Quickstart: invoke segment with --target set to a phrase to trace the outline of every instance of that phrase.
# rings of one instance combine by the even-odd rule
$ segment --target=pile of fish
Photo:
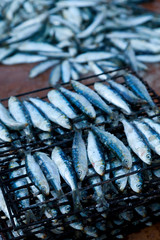
[[[129,6],[127,1],[121,1],[89,0],[85,1],[67,0],[48,1],[40,0],[36,1],[30,0],[22,0],[6,1],[0,2],[0,32],[1,36],[0,41],[0,60],[2,64],[11,65],[25,63],[30,63],[41,62],[30,71],[29,77],[33,78],[51,68],[49,82],[51,86],[55,86],[61,78],[63,83],[69,82],[71,78],[75,80],[81,75],[87,74],[89,72],[93,72],[97,74],[129,65],[136,71],[148,69],[145,63],[160,62],[160,16],[154,13],[148,12],[135,6]]]
[[[159,109],[153,101],[148,92],[146,87],[140,79],[130,73],[126,73],[124,77],[125,85],[114,80],[94,82],[94,90],[78,81],[72,80],[71,85],[74,91],[61,87],[49,91],[47,95],[49,101],[31,97],[27,100],[21,101],[13,96],[8,99],[8,109],[0,102],[0,159],[6,173],[6,163],[7,161],[8,174],[2,179],[9,180],[9,189],[14,190],[12,196],[17,202],[17,206],[25,216],[21,220],[24,224],[41,219],[50,219],[50,231],[43,226],[29,231],[38,238],[43,239],[48,238],[48,231],[53,234],[63,234],[68,227],[76,229],[77,238],[83,234],[94,239],[106,239],[106,234],[101,234],[109,228],[112,235],[118,238],[123,238],[120,227],[126,221],[136,225],[143,222],[147,225],[152,224],[147,214],[146,208],[142,205],[132,210],[124,210],[116,216],[112,222],[108,217],[111,202],[117,194],[131,193],[135,200],[147,185],[144,181],[160,177],[160,168],[144,171],[140,170],[155,163],[155,155],[157,164],[159,162],[158,157],[160,153],[160,125],[158,116],[150,119],[149,115],[159,114]],[[10,215],[7,208],[2,191],[0,191],[1,204],[0,209],[10,221]],[[147,113],[148,117],[134,116],[134,109],[135,105]],[[123,135],[109,130],[109,128],[119,126],[120,122]],[[94,211],[102,218],[93,223],[92,215]],[[158,202],[150,208],[156,214],[160,207]],[[23,230],[11,232],[15,236],[23,236]],[[135,211],[142,219],[132,221]],[[60,146],[57,141],[59,135],[64,141]],[[34,204],[39,208],[38,212],[30,208]],[[14,217],[15,225],[19,226],[19,220]],[[94,204],[94,209],[85,208]],[[3,157],[3,152],[10,154]],[[17,155],[13,155],[16,149]],[[63,222],[67,223],[64,227]],[[85,190],[86,185],[88,190]]]

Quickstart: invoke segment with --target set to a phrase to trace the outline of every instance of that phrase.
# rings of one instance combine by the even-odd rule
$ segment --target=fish
[[[128,144],[134,153],[145,163],[149,165],[151,164],[152,160],[151,152],[149,147],[147,145],[144,140],[139,133],[133,124],[128,121],[123,117],[119,120],[122,122],[124,129],[125,134],[127,139]]]
[[[9,214],[5,199],[1,188],[0,189],[0,209],[5,215],[9,220],[10,218],[10,214]]]
[[[26,197],[26,199],[20,200],[18,202],[18,203],[21,207],[25,209],[26,208],[30,207],[30,203],[29,194],[28,190],[26,186],[27,185],[27,181],[25,177],[22,177],[24,174],[23,169],[17,167],[19,167],[19,164],[14,160],[12,160],[9,164],[9,169],[13,171],[10,172],[10,179],[13,179],[11,183],[12,188],[15,189],[19,188],[20,187],[24,187],[19,190],[15,190],[14,192],[15,196],[17,199],[21,199],[21,198]],[[36,219],[31,209],[25,211],[26,219],[26,220],[28,223],[30,218]],[[19,179],[15,180],[16,177],[21,177]],[[14,168],[19,168],[18,169],[14,169]]]
[[[114,89],[121,95],[122,95],[124,99],[128,102],[132,104],[143,103],[143,100],[138,97],[131,91],[127,88],[121,84],[116,82],[112,80],[108,80],[108,82],[111,86]]]
[[[30,179],[40,191],[43,194],[47,196],[50,192],[50,188],[47,180],[40,167],[36,161],[34,157],[34,156],[29,153],[26,153],[25,163],[26,167],[26,170],[28,175]]]
[[[76,92],[82,95],[87,99],[95,106],[103,111],[109,115],[112,115],[113,114],[112,110],[101,98],[98,94],[88,87],[81,83],[77,81],[73,81],[72,79],[71,83],[73,87]]]
[[[32,124],[34,127],[46,132],[51,132],[52,126],[51,128],[51,124],[48,119],[44,117],[38,109],[31,103],[27,101],[24,101],[23,103],[25,107],[26,111],[27,110],[31,120]]]
[[[51,159],[54,161],[58,168],[60,174],[67,184],[71,187],[72,191],[73,200],[75,209],[81,209],[81,205],[80,200],[78,194],[78,187],[76,177],[76,175],[70,161],[68,157],[63,151],[60,147],[54,147],[53,151],[52,149]]]
[[[31,125],[29,117],[27,114],[27,113],[24,108],[23,104],[18,100],[19,99],[13,96],[11,96],[8,101],[8,107],[11,114],[16,121],[27,125],[23,131],[25,135],[30,139],[28,140],[32,140],[33,139],[33,135],[31,129]]]
[[[73,119],[77,117],[78,115],[77,116],[76,112],[70,103],[64,96],[61,92],[55,89],[50,91],[49,91],[47,95],[47,96],[49,100],[53,105],[61,110],[68,118]]]
[[[147,216],[147,212],[146,207],[141,205],[142,206],[139,206],[135,207],[135,211],[141,216],[145,218]]]
[[[68,83],[70,80],[71,71],[70,70],[70,65],[69,61],[65,60],[64,60],[61,65],[62,78],[62,82],[64,83]]]
[[[12,139],[8,130],[5,126],[5,125],[0,122],[0,139],[5,142],[11,142],[12,140]]]
[[[21,130],[25,128],[28,124],[15,121],[10,114],[6,108],[4,107],[2,103],[0,103],[0,119],[4,125],[8,127],[9,129],[14,130]]]
[[[142,191],[143,183],[142,176],[141,172],[137,172],[137,173],[132,174],[128,176],[128,182],[131,188],[134,192],[139,193]],[[133,162],[134,163],[131,169],[130,168],[130,173],[135,172],[133,171],[137,171],[141,169],[140,165],[137,163],[137,159],[132,156]]]
[[[81,221],[79,221],[77,217],[73,215],[71,216],[66,217],[65,221],[69,224],[69,226],[73,228],[73,229],[80,230],[82,231],[83,229],[83,225]]]
[[[124,78],[126,83],[132,90],[137,96],[147,101],[150,106],[154,108],[157,108],[155,104],[149,94],[144,84],[135,76],[131,74],[125,74]]]
[[[100,60],[109,59],[115,56],[113,53],[107,52],[99,52],[101,51],[97,52],[99,51],[96,52],[92,51],[94,52],[89,52],[83,53],[77,56],[73,61],[74,62],[79,63],[83,63],[91,61],[96,61]]]
[[[119,92],[117,92],[110,87],[102,83],[95,83],[94,86],[94,88],[100,96],[110,103],[111,103],[121,109],[125,114],[130,115],[131,115],[132,112],[129,105],[127,103],[118,93]]]
[[[39,109],[46,115],[49,120],[67,129],[71,129],[71,125],[69,120],[67,116],[59,109],[55,107],[51,104],[39,98],[29,98],[30,101]]]
[[[72,156],[74,168],[78,178],[81,181],[83,181],[87,173],[88,169],[88,162],[87,151],[84,140],[83,140],[82,136],[82,132],[80,131],[76,131],[73,138],[72,149]]]
[[[96,113],[95,110],[89,101],[83,96],[74,92],[72,92],[62,87],[59,88],[59,89],[62,93],[63,94],[69,99],[72,104],[73,104],[79,109],[86,115],[90,118],[93,119],[97,118],[96,117]]]
[[[58,169],[56,165],[45,153],[41,152],[35,152],[34,157],[36,160],[41,169],[45,176],[49,184],[53,187],[56,192],[56,193],[59,198],[62,194],[63,196],[61,185],[60,175]]]
[[[52,145],[53,143],[53,135],[49,132],[41,132],[43,133],[39,133],[38,136],[43,143],[43,144],[48,145]]]
[[[160,135],[160,124],[153,120],[154,119],[147,118],[143,118],[142,121],[146,123],[148,125],[156,132]]]
[[[141,121],[134,120],[133,122],[137,129],[139,130],[143,137],[146,141],[148,145],[153,151],[159,155],[160,155],[160,138],[158,134],[151,128],[145,123],[139,122]]]
[[[84,233],[89,236],[96,238],[98,238],[98,234],[96,228],[91,226],[87,226],[85,227],[84,228]]]
[[[105,172],[105,160],[104,155],[101,148],[99,143],[95,135],[92,131],[89,131],[88,134],[87,144],[87,148],[88,158],[92,165],[94,169],[99,175],[103,176]]]
[[[128,178],[127,176],[121,177],[122,175],[126,175],[127,172],[128,174],[127,170],[122,167],[119,169],[115,169],[121,166],[121,163],[118,158],[114,158],[111,162],[111,170],[113,174],[114,177],[118,179],[115,180],[115,183],[120,191],[123,192],[127,185]]]
[[[42,62],[31,69],[30,74],[29,72],[29,76],[30,78],[34,78],[36,77],[50,68],[55,65],[59,63],[59,61],[57,60],[49,60]]]
[[[95,184],[96,184],[100,183],[99,184],[98,186],[94,186],[92,187],[94,192],[93,197],[98,204],[102,205],[101,209],[103,210],[101,211],[107,210],[109,206],[109,205],[106,200],[105,200],[103,191],[101,183],[101,180],[99,176],[98,175],[94,176],[92,176],[96,174],[95,173],[94,169],[90,168],[88,170],[88,175],[86,175],[90,178],[88,180],[91,186]],[[98,209],[98,206],[97,207]]]
[[[14,55],[6,58],[2,60],[2,63],[6,65],[13,65],[17,64],[30,63],[34,63],[43,61],[47,60],[47,57],[45,56],[36,55],[32,54],[18,53]]]
[[[130,151],[128,149],[121,140],[119,140],[116,136],[112,134],[107,131],[102,130],[96,127],[91,127],[92,131],[96,134],[104,146],[105,146],[111,150],[117,157],[121,161],[123,166],[128,169],[130,169],[132,166],[132,157]]]
[[[58,65],[54,67],[51,72],[49,78],[49,82],[50,86],[55,87],[59,81],[60,79],[60,71],[61,73],[60,69],[60,65]]]

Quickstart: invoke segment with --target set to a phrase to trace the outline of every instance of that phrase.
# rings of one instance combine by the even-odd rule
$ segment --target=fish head
[[[66,214],[70,212],[71,208],[71,206],[67,204],[68,205],[62,205],[61,204],[60,209],[62,213],[62,214]]]

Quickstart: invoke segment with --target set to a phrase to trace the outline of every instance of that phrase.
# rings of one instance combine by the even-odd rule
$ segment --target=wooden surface
[[[34,79],[29,79],[28,74],[30,70],[34,65],[35,64],[31,64],[27,65],[20,65],[8,67],[6,66],[0,65],[0,98],[3,98],[22,93],[27,91],[31,91],[40,88],[48,86],[48,78],[50,70],[49,70],[45,73]],[[126,239],[129,240],[160,240],[160,223],[158,223],[150,227],[148,227],[140,231],[140,232],[129,235]],[[148,65],[149,69],[149,71],[148,72],[144,74],[144,78],[152,87],[156,92],[160,94],[160,64],[155,64],[153,65]],[[160,13],[160,0],[158,0],[151,3],[149,3],[145,4],[145,7],[152,10],[156,11]]]

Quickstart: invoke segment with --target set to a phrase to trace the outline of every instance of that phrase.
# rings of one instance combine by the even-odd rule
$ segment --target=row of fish
[[[75,204],[80,206],[78,198],[73,192],[77,193],[78,195],[76,178],[70,158],[65,155],[63,151],[59,147],[55,147],[52,152],[52,158],[49,158],[44,152],[36,152],[34,155],[26,154],[26,159],[22,161],[20,165],[18,160],[11,161],[9,165],[10,172],[9,176],[11,180],[11,188],[15,189],[14,194],[16,199],[19,199],[18,203],[22,209],[30,208],[30,201],[28,197],[29,194],[27,184],[34,183],[30,187],[30,191],[37,200],[36,202],[44,203],[49,192],[50,185],[54,190],[51,191],[51,195],[59,199],[60,204],[59,209],[43,204],[43,210],[46,218],[54,218],[51,222],[52,227],[61,226],[52,231],[54,234],[60,234],[64,231],[60,220],[56,219],[57,214],[66,214],[70,212],[72,208],[66,197],[63,194],[61,186],[60,175],[71,188],[72,189],[73,197],[76,198]],[[107,199],[110,199],[108,190],[110,186],[114,195],[118,193],[114,186],[108,183],[104,185],[104,188],[100,185],[95,184],[101,184],[101,180],[95,173],[93,169],[89,167],[88,174],[89,178],[88,180],[94,192],[93,198],[99,204],[103,202],[104,207],[103,208],[96,205],[96,210],[103,213],[101,214],[105,219],[107,216],[107,208],[109,207],[104,197],[104,193]],[[75,216],[66,216],[66,221],[73,222],[68,225],[77,230],[82,231],[92,237],[97,237],[97,228],[102,231],[108,227],[101,223],[101,224],[97,222],[96,227],[84,227],[84,224]],[[131,188],[136,191],[135,189],[142,190],[143,181],[140,173],[129,175],[129,183]],[[116,218],[114,224],[119,225],[123,224],[124,220],[128,221],[132,221],[133,214],[131,210],[120,214],[120,219]],[[2,192],[0,193],[1,204],[1,209],[9,219],[11,219],[7,209]],[[123,191],[122,187],[125,187],[126,183],[126,177],[122,177],[115,181],[120,190]],[[146,210],[144,206],[135,208],[136,212],[147,221],[146,214]],[[36,218],[31,210],[26,210],[25,212],[26,218],[26,222],[33,218],[35,220]],[[113,177],[119,177],[127,172],[120,169],[113,170]],[[121,163],[117,159],[111,162],[111,167],[114,168],[121,166]],[[103,177],[104,181],[110,179],[110,173],[107,171]],[[135,164],[131,171],[139,170],[136,160],[134,160]],[[81,208],[81,216],[86,217],[87,212]],[[46,234],[35,235],[40,238],[45,238]],[[23,235],[23,232],[18,232],[17,235]],[[110,167],[106,166],[106,170],[110,170]],[[86,195],[82,202],[87,200]],[[22,200],[20,199],[26,197],[28,198]],[[43,227],[39,229],[39,231],[43,230]],[[89,215],[87,215],[88,219],[89,222]],[[26,177],[26,172],[28,176]]]
[[[71,91],[63,87],[49,91],[47,95],[50,102],[37,98],[30,97],[28,102],[26,99],[22,104],[16,97],[9,97],[8,106],[9,112],[1,102],[0,105],[0,139],[5,142],[11,142],[13,137],[8,130],[20,131],[30,141],[34,138],[33,129],[37,129],[47,134],[41,133],[39,136],[42,140],[47,137],[52,137],[50,133],[53,129],[62,135],[67,130],[69,130],[73,128],[78,129],[84,126],[88,127],[91,123],[106,122],[102,116],[96,118],[96,111],[97,109],[109,119],[113,122],[113,119],[119,118],[118,112],[116,116],[115,111],[119,111],[127,115],[133,115],[132,105],[136,105],[137,103],[143,106],[146,105],[151,107],[155,113],[160,112],[151,98],[144,84],[136,77],[130,74],[126,74],[124,78],[126,83],[131,90],[123,85],[112,80],[108,80],[109,85],[99,82],[95,82],[94,87],[95,91],[81,83],[77,81],[71,81],[72,86],[76,92]],[[79,122],[74,121],[79,117],[85,115],[86,116],[86,120]]]
[[[128,8],[128,2],[122,5],[113,1],[106,2],[102,0],[84,1],[79,2],[71,0],[44,1],[40,0],[35,3],[31,0],[16,0],[14,1],[3,1],[0,6],[1,19],[0,20],[1,32],[0,47],[0,60],[2,64],[11,65],[23,63],[28,63],[41,62],[30,71],[29,77],[33,78],[44,72],[48,69],[52,68],[49,79],[49,83],[54,87],[61,78],[64,83],[68,82],[72,79],[78,79],[80,75],[83,75],[89,72],[93,72],[96,74],[113,70],[128,64],[136,71],[147,69],[146,62],[160,62],[160,43],[159,39],[160,35],[160,26],[159,15],[132,7]],[[106,75],[102,78],[107,78],[110,76]]]

